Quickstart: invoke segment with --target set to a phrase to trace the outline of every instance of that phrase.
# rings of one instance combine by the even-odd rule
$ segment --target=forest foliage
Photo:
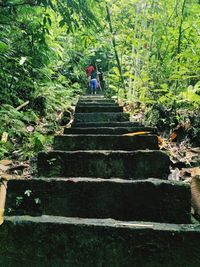
[[[56,121],[59,114],[70,107],[76,96],[83,93],[86,86],[86,82],[84,69],[91,62],[102,68],[106,81],[106,92],[108,96],[116,95],[120,98],[130,102],[145,105],[150,112],[146,114],[146,119],[162,128],[167,123],[169,127],[174,127],[182,120],[192,120],[197,130],[200,129],[200,119],[198,115],[200,100],[200,23],[199,19],[200,11],[200,0],[146,0],[142,1],[136,0],[129,1],[125,0],[70,0],[0,0],[0,106],[0,157],[13,156],[28,158],[51,143],[51,135],[58,130]],[[166,118],[171,119],[166,123]],[[34,127],[31,131],[29,126]],[[22,108],[18,109],[22,104]]]

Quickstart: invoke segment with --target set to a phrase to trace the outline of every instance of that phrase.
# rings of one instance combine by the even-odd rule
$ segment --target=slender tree
[[[120,62],[118,53],[117,48],[116,42],[115,35],[113,28],[112,23],[110,12],[108,3],[106,0],[106,6],[107,18],[109,26],[110,31],[112,38],[112,42],[114,51],[117,64],[118,69],[119,71],[121,83],[121,85],[124,91],[124,95],[126,99],[127,98],[127,94],[125,86],[124,81],[122,70],[122,67]],[[119,87],[118,89],[118,96],[119,94]]]

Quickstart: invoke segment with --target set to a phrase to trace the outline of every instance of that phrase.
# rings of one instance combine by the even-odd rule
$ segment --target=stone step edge
[[[153,180],[164,181],[172,181],[170,180],[158,178],[154,178],[139,179],[135,180],[130,177],[129,179],[125,178],[116,177],[106,178],[96,177],[91,176],[87,177],[83,176],[64,176],[58,177],[54,176],[50,177],[40,176],[36,175],[38,176],[32,176],[32,178],[28,178],[27,181],[32,180],[40,180],[44,181],[44,180],[48,181],[52,181],[52,180],[56,181],[57,180],[64,181],[68,181],[76,183],[77,182],[94,182],[96,181],[97,183],[101,182],[105,182],[110,181],[111,183],[114,182],[123,183],[124,180],[127,183],[129,183],[129,181],[136,181],[134,182],[141,181],[139,182],[143,181],[143,182],[147,181],[151,182],[151,179]],[[22,180],[26,180],[26,178],[18,178],[17,180],[21,181]],[[9,179],[11,180],[15,179],[13,178],[14,179]],[[177,182],[175,181],[174,181],[172,182]]]
[[[79,99],[77,103],[93,103],[93,102],[97,103],[95,102],[100,103],[106,103],[104,102],[109,103],[118,103],[114,100],[110,99],[106,99],[100,98],[102,99],[98,98],[100,99],[95,98],[97,99],[92,99],[86,98],[88,99],[84,98],[86,99]]]
[[[120,115],[124,114],[131,115],[127,112],[76,112],[75,115],[78,115],[83,114],[85,116],[89,114],[89,115],[93,114],[98,115],[102,114],[103,115],[111,115],[109,114],[114,115],[118,115],[116,114]]]
[[[87,102],[89,103],[83,102],[78,102],[76,105],[76,106],[81,107],[89,107],[93,106],[97,107],[95,106],[110,107],[123,107],[123,105],[119,105],[119,104],[112,102],[114,103],[104,102],[100,102],[102,103],[96,102]]]
[[[57,181],[76,182],[74,183],[82,182],[89,183],[87,182],[97,183],[104,182],[108,183],[131,184],[136,183],[134,184],[139,184],[152,183],[157,185],[160,184],[171,184],[172,186],[177,185],[188,187],[190,187],[189,185],[181,181],[163,180],[164,179],[155,178],[151,178],[143,179],[133,180],[118,178],[113,177],[109,179],[103,178],[83,177],[50,177],[37,176],[27,179],[25,178],[11,179],[7,182],[14,180],[17,181],[27,181],[27,182],[36,180],[37,181],[39,180],[47,182],[50,181]]]
[[[123,108],[123,106],[120,106],[114,103],[110,104],[96,103],[90,103],[82,104],[84,103],[80,103],[76,105],[76,107],[81,108],[100,108],[98,107],[105,108],[103,107],[108,108],[116,108],[116,109],[120,107],[121,108]]]
[[[65,127],[63,133],[65,135],[100,135],[116,136],[121,136],[133,133],[135,133],[135,136],[142,135],[154,135],[158,136],[158,132],[157,129],[148,127],[139,127],[135,129],[131,129],[123,127],[122,128],[104,127],[81,127],[83,128],[75,127],[68,127],[70,128]],[[147,132],[144,134],[138,133],[140,132]]]
[[[72,225],[80,225],[92,227],[97,226],[95,227],[118,228],[122,228],[136,230],[145,229],[154,231],[171,232],[178,232],[176,233],[185,232],[200,232],[200,224],[180,224],[158,223],[153,222],[131,221],[122,221],[111,219],[100,219],[92,218],[92,219],[73,217],[65,217],[57,216],[45,215],[34,217],[27,215],[22,216],[5,216],[4,223],[13,223],[14,225],[21,224],[39,223],[46,224],[56,224],[61,225],[65,224]]]
[[[67,128],[72,128],[104,128],[114,128],[121,127],[119,128],[136,127],[149,127],[157,129],[155,127],[147,126],[145,126],[139,122],[133,122],[127,121],[129,122],[123,122],[123,121],[121,122],[88,122],[74,122],[70,125],[72,126]],[[114,125],[116,126],[111,126]],[[102,126],[103,125],[105,126]]]
[[[93,96],[89,96],[87,97],[81,97],[77,100],[80,101],[114,101],[115,103],[116,99],[107,98],[103,97]]]
[[[152,153],[154,152],[167,155],[167,153],[161,150],[148,150],[150,149],[142,150],[135,150],[131,151],[123,150],[81,150],[69,151],[57,150],[51,149],[47,151],[41,151],[37,154],[42,154],[55,153],[57,152],[65,154],[72,154],[80,153],[84,154],[86,153],[95,154],[106,154],[104,155],[113,154],[121,153],[124,154],[130,154],[145,153],[145,154],[150,152]]]
[[[119,154],[117,153],[124,154],[135,154],[142,153],[147,154],[151,152],[152,153],[158,153],[167,155],[164,151],[160,150],[154,150],[146,149],[140,150],[142,149],[134,150],[130,150],[132,151],[126,150],[111,150],[113,149],[104,150],[100,149],[100,150],[81,150],[82,149],[76,150],[70,150],[66,151],[54,149],[51,149],[47,151],[41,151],[37,154],[39,155],[40,154],[45,155],[53,153],[71,154],[83,153],[81,154],[83,155],[88,153],[91,154],[103,154],[106,156],[113,154]],[[171,163],[171,160],[170,161]]]
[[[86,114],[91,113],[116,113],[123,112],[123,108],[121,107],[81,107],[77,106],[75,109],[75,114],[80,113],[88,113]]]
[[[83,137],[88,136],[93,137],[94,135],[94,137],[98,136],[98,137],[102,136],[100,137],[109,136],[115,138],[119,137],[130,138],[128,137],[135,138],[133,137],[137,138],[137,136],[144,137],[142,136],[147,137],[147,136],[150,137],[154,137],[156,136],[157,138],[157,134],[156,134],[152,132],[148,132],[150,133],[146,132],[148,133],[142,134],[128,135],[131,133],[119,134],[115,134],[117,135],[111,134],[105,134],[99,133],[101,134],[91,133],[92,134],[88,133],[84,134],[85,133],[74,133],[70,134],[66,133],[62,134],[54,135],[54,137],[71,137],[71,136],[75,137],[79,137],[79,136]],[[137,131],[136,132],[137,134]]]

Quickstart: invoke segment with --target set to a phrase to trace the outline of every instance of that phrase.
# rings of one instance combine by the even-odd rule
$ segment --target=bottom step
[[[130,266],[139,267],[200,267],[200,256],[199,252],[200,242],[200,225],[185,225],[133,222],[124,222],[107,219],[89,219],[71,218],[47,216],[38,217],[20,216],[18,217],[7,217],[4,224],[0,228],[0,266],[13,266],[17,267],[38,266],[97,267],[95,266],[114,267],[126,267]]]

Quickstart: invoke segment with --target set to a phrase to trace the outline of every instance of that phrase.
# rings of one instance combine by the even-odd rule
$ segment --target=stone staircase
[[[40,152],[38,156],[38,177],[27,180],[22,179],[9,181],[6,205],[6,216],[4,224],[0,228],[0,266],[38,266],[101,267],[200,267],[200,225],[191,222],[190,187],[182,183],[167,180],[169,172],[170,162],[168,155],[159,150],[155,128],[145,127],[141,124],[129,121],[129,116],[112,100],[105,99],[101,96],[87,96],[79,99],[75,112],[75,118],[71,128],[65,128],[63,136],[55,136],[53,150],[48,152]],[[129,136],[125,134],[140,131],[148,131],[146,135]]]

